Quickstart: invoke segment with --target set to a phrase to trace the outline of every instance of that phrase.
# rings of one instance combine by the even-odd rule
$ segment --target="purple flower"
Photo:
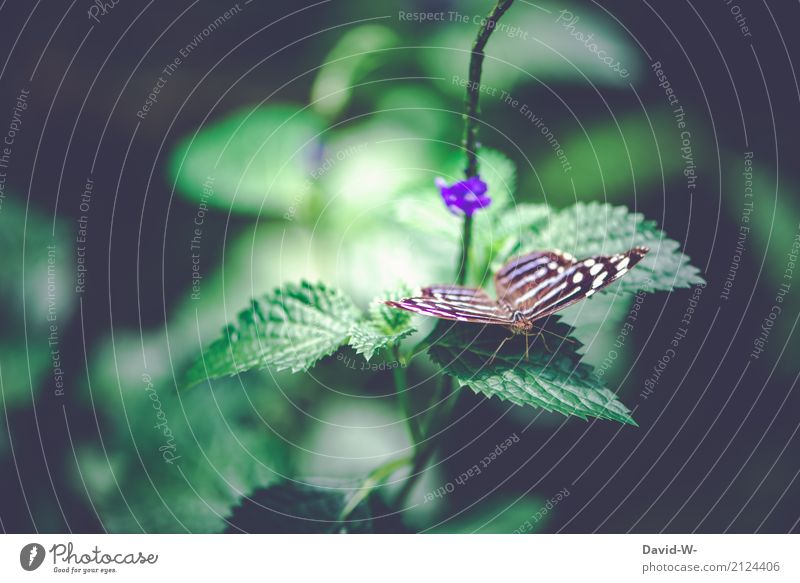
[[[491,198],[485,194],[488,188],[486,183],[481,180],[479,176],[474,176],[448,186],[442,178],[436,178],[436,185],[439,189],[445,204],[452,213],[456,215],[461,215],[472,216],[476,210],[487,207],[491,204]]]

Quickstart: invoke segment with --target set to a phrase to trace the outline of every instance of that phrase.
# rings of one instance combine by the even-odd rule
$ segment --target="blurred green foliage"
[[[208,124],[197,133],[186,138],[174,152],[169,165],[171,176],[182,193],[200,203],[226,210],[271,215],[281,215],[304,203],[304,199],[310,196],[311,182],[308,175],[314,170],[319,154],[320,135],[324,127],[320,118],[309,109],[294,105],[271,103],[259,108],[244,110]]]
[[[543,199],[549,203],[560,206],[569,202],[597,200],[612,202],[630,201],[659,189],[664,182],[681,175],[685,161],[678,155],[680,147],[679,134],[674,128],[674,120],[665,114],[644,112],[613,112],[608,112],[608,119],[565,134],[561,142],[572,170],[565,172],[560,159],[547,155],[535,168]],[[702,138],[698,136],[694,147],[702,150]]]
[[[241,496],[291,473],[288,442],[303,429],[294,409],[313,398],[314,386],[300,377],[261,375],[245,379],[221,379],[215,383],[215,392],[207,385],[200,385],[190,392],[178,394],[169,355],[170,345],[162,331],[140,339],[134,333],[117,335],[94,355],[85,393],[88,405],[100,415],[101,443],[84,444],[78,451],[79,471],[75,476],[75,485],[84,484],[107,529],[123,532],[215,532],[225,529],[225,518]],[[292,393],[292,402],[285,400],[285,390]]]
[[[0,390],[4,408],[10,409],[33,404],[42,385],[47,385],[54,391],[63,389],[65,376],[61,341],[76,304],[73,288],[73,248],[62,221],[49,218],[33,206],[23,206],[11,197],[2,202],[0,217],[0,244],[4,257],[4,268],[0,274],[0,295],[5,301],[0,304],[0,314],[4,328],[0,341]]]
[[[786,193],[798,193],[798,184],[764,166],[762,159],[755,156],[751,170],[745,167],[740,156],[730,155],[726,156],[727,178],[732,187],[724,190],[725,198],[722,202],[731,222],[741,227],[749,228],[744,244],[748,256],[761,259],[757,268],[757,281],[767,287],[771,301],[780,285],[788,283],[791,287],[796,268],[789,264],[797,261],[790,256],[796,238],[800,235],[800,204],[795,196],[786,196]],[[766,348],[774,353],[796,354],[800,346],[795,328],[796,315],[800,313],[800,300],[796,294],[790,293],[784,297],[783,316],[776,321],[776,336],[781,339]],[[796,366],[791,358],[781,358],[779,365],[786,374],[796,375]],[[750,293],[753,288],[737,278],[733,293]],[[736,249],[739,233],[735,239],[728,242],[726,252],[732,257]],[[746,202],[752,202],[752,212],[747,223],[743,222]],[[743,196],[749,179],[754,197],[749,201]]]
[[[385,26],[373,24],[366,24],[346,31],[327,56],[313,84],[311,94],[311,103],[315,110],[326,118],[336,118],[348,104],[354,87],[368,72],[381,64],[385,59],[381,52],[397,44],[399,39],[393,30]]]

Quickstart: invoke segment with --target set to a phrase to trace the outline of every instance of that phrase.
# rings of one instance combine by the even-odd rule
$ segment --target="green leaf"
[[[554,211],[550,209],[547,205],[541,204],[520,203],[501,215],[496,222],[495,228],[497,233],[498,238],[512,238],[517,241],[523,236],[533,230],[538,231],[545,227],[547,222]]]
[[[372,302],[369,309],[370,320],[383,332],[389,334],[394,334],[407,331],[412,329],[411,325],[412,317],[410,312],[393,308],[385,304],[383,300],[400,300],[411,296],[414,292],[407,286],[402,286],[397,289],[386,293],[380,298]]]
[[[355,349],[358,354],[362,354],[366,360],[370,360],[376,352],[391,346],[414,332],[414,329],[409,329],[398,333],[388,334],[375,327],[373,323],[369,322],[362,322],[354,324],[350,331],[350,345]]]
[[[274,215],[295,211],[298,206],[304,204],[311,193],[313,173],[320,170],[319,152],[320,148],[319,136],[324,126],[320,118],[310,109],[291,104],[272,104],[237,112],[203,127],[197,133],[187,137],[173,152],[169,165],[170,176],[174,179],[180,193],[199,204],[239,212]]]
[[[469,386],[475,393],[507,400],[518,405],[528,405],[585,419],[590,416],[636,425],[627,408],[619,401],[614,393],[605,388],[589,366],[580,362],[577,342],[564,341],[548,333],[530,339],[533,343],[527,356],[524,336],[516,336],[506,342],[501,351],[492,358],[497,349],[509,334],[507,330],[496,330],[468,324],[458,324],[444,327],[445,332],[435,339],[429,351],[432,360],[443,368],[445,373],[453,377],[463,386]],[[560,323],[550,323],[546,330],[567,338],[572,329]]]
[[[411,314],[402,310],[393,309],[381,301],[391,299],[397,300],[412,295],[410,289],[403,287],[393,292],[387,293],[381,298],[374,300],[370,307],[370,312],[367,320],[354,324],[350,331],[350,344],[358,354],[362,354],[368,362],[377,351],[392,346],[415,331],[411,324]]]
[[[515,255],[542,249],[561,249],[581,258],[596,255],[609,255],[640,245],[650,247],[650,253],[633,269],[616,283],[604,289],[632,292],[642,289],[653,291],[668,291],[674,288],[688,287],[703,282],[698,269],[690,264],[690,259],[680,251],[680,243],[670,239],[656,226],[655,222],[646,220],[642,214],[630,212],[626,207],[593,202],[589,203],[578,203],[566,209],[551,213],[546,224],[538,223],[522,234],[517,245],[502,258],[503,262]]]
[[[294,372],[308,369],[320,359],[331,354],[347,340],[350,329],[360,314],[350,299],[339,292],[324,285],[303,282],[299,285],[289,284],[252,302],[250,307],[240,313],[236,324],[228,327],[221,338],[215,341],[188,371],[185,385],[190,386],[204,380],[232,375],[255,368],[273,367],[277,370],[290,369]]]
[[[345,108],[350,99],[353,87],[361,78],[383,62],[390,60],[394,57],[383,49],[396,45],[398,38],[390,28],[376,24],[365,24],[350,30],[343,35],[328,55],[317,76],[312,87],[311,100],[315,109],[324,116],[334,118]]]

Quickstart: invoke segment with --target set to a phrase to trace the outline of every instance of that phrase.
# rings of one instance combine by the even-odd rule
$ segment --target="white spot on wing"
[[[590,271],[589,269],[589,273],[593,276],[596,276],[599,272],[603,270],[603,268],[602,264],[596,263],[592,265]]]
[[[531,298],[536,296],[540,291],[544,289],[548,286],[556,283],[560,279],[559,275],[554,277],[551,277],[543,281],[529,290],[524,294],[515,300],[515,304],[519,305],[523,303]]]
[[[596,277],[592,283],[592,288],[594,289],[602,285],[605,278],[608,274],[609,273],[605,271]]]
[[[596,261],[594,259],[590,258],[588,259],[586,259],[583,263],[586,267],[590,267],[595,265]]]
[[[629,257],[626,257],[620,261],[616,266],[618,271],[621,271],[628,267],[629,261]]]
[[[574,275],[572,279],[573,283],[578,283],[582,281],[584,276],[582,275],[584,274],[578,271]]]

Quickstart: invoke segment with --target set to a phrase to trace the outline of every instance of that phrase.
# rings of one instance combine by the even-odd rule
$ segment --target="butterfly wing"
[[[495,274],[495,286],[499,303],[508,306],[512,311],[519,309],[520,299],[533,290],[543,289],[548,281],[556,277],[574,264],[576,260],[570,255],[557,250],[553,251],[535,252],[510,260]],[[525,302],[530,298],[526,297]]]
[[[512,325],[511,313],[506,306],[499,304],[493,300],[481,289],[456,286],[435,286],[422,289],[422,297],[415,297],[392,301],[385,301],[387,305],[428,316],[457,321],[489,324]]]
[[[650,249],[643,247],[635,247],[629,251],[611,256],[597,256],[578,261],[571,255],[559,252],[537,252],[511,260],[496,274],[495,281],[499,302],[528,321],[546,317],[582,299],[587,298],[620,278],[643,258]]]

